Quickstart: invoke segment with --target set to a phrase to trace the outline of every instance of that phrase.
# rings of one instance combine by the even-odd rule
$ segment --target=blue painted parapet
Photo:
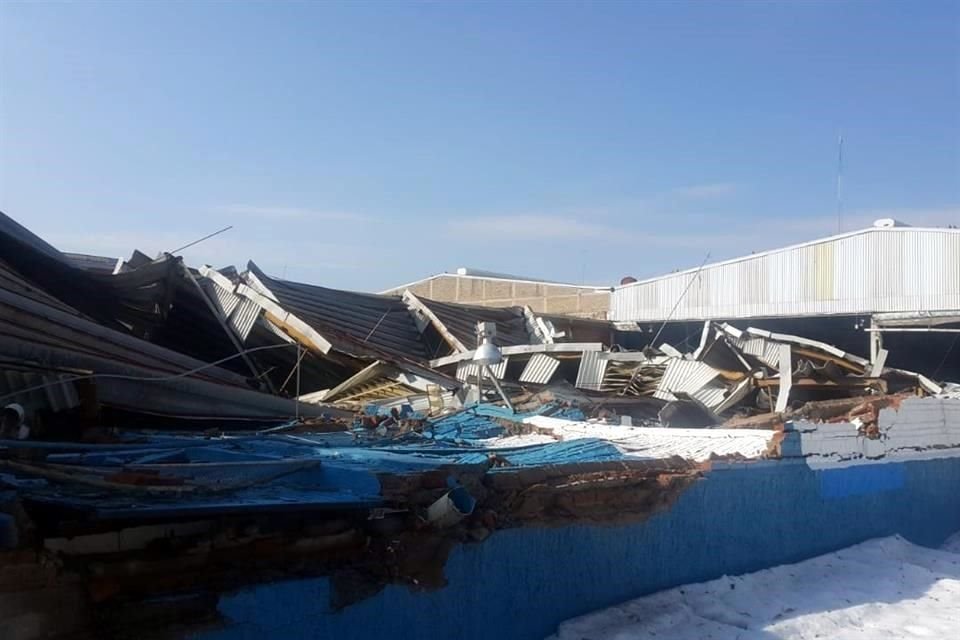
[[[640,523],[621,525],[571,525],[556,527],[527,527],[498,531],[482,543],[457,546],[446,565],[447,587],[430,592],[392,584],[376,595],[337,612],[331,611],[331,584],[327,578],[289,580],[247,588],[221,596],[219,608],[226,622],[222,628],[195,633],[196,640],[232,640],[277,637],[287,640],[327,638],[341,640],[388,636],[393,640],[455,638],[483,640],[540,639],[552,633],[561,621],[668,587],[790,563],[877,537],[899,534],[916,543],[935,546],[960,527],[960,502],[955,495],[960,483],[960,457],[812,469],[802,458],[716,466],[705,478],[686,491],[671,509]]]

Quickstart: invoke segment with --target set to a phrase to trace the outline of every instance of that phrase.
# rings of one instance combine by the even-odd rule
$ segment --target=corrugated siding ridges
[[[919,229],[903,227],[887,229],[873,228],[820,241],[708,266],[698,273],[689,271],[616,288],[611,297],[611,318],[616,321],[663,321],[676,303],[672,319],[677,320],[764,317],[948,310],[960,308],[960,231],[949,229]]]

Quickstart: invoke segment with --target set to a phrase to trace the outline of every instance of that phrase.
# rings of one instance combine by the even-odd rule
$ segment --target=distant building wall
[[[610,302],[610,291],[606,289],[538,282],[446,274],[441,274],[415,283],[382,292],[386,294],[400,295],[405,290],[410,290],[417,296],[439,301],[495,307],[528,306],[536,312],[606,320]]]
[[[794,317],[833,315],[861,315],[885,312],[925,312],[960,309],[960,230],[904,227],[873,227],[807,243],[774,250],[617,287],[612,295],[609,319],[617,321],[646,321]]]

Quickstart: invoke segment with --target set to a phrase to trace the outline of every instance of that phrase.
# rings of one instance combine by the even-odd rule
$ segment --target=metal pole
[[[193,284],[200,296],[204,301],[209,310],[217,320],[252,373],[255,379],[264,381],[271,393],[276,394],[277,392],[269,378],[261,373],[247,354],[241,342],[219,310],[213,303],[188,268],[181,261],[180,266],[181,270]]]
[[[478,396],[477,403],[478,405],[482,403],[483,399],[483,387],[482,383],[484,374],[485,374],[483,366],[478,366],[477,379]]]
[[[296,385],[295,408],[295,416],[298,423],[300,421],[299,398],[301,392],[300,383],[301,376],[300,375],[300,352],[302,348],[298,341],[297,346],[298,356],[296,366]]]
[[[489,369],[487,365],[482,365],[482,369],[483,369],[490,374],[491,381],[498,393],[512,413],[515,413],[515,410],[511,402],[502,389],[496,377]]]

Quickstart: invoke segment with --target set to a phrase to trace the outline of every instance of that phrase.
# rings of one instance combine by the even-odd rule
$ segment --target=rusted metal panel
[[[534,354],[527,363],[523,371],[519,377],[520,382],[539,384],[547,384],[555,373],[560,364],[559,360],[545,354]]]

